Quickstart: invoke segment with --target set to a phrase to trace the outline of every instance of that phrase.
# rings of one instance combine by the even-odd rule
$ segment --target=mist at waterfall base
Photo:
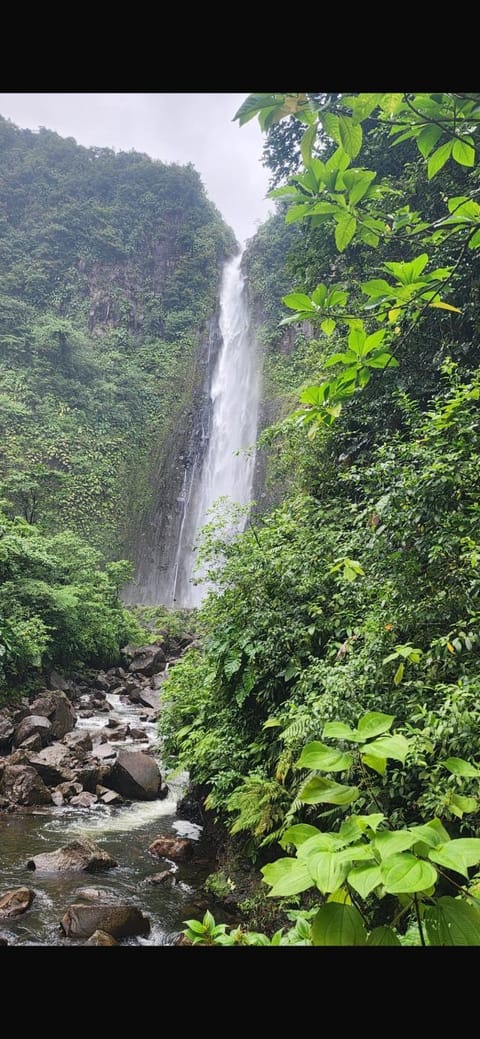
[[[223,273],[220,301],[220,329],[222,342],[209,393],[212,405],[210,435],[200,474],[185,510],[177,551],[173,597],[175,606],[194,607],[199,605],[208,590],[208,584],[202,580],[202,570],[195,571],[198,541],[201,529],[212,517],[211,509],[218,500],[245,507],[250,503],[254,471],[260,382],[256,344],[251,333],[245,289],[245,279],[241,269],[242,252],[226,263]],[[249,509],[233,509],[224,511],[223,536],[233,535],[244,529]],[[200,583],[192,584],[194,575]]]

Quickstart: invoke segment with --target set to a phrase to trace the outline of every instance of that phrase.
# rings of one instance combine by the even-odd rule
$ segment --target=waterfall
[[[248,309],[244,289],[245,280],[241,270],[242,251],[225,264],[221,286],[219,326],[222,340],[210,387],[211,419],[208,443],[200,470],[185,510],[177,551],[173,597],[175,606],[198,606],[205,594],[205,584],[193,585],[192,580],[196,558],[196,546],[201,528],[209,519],[208,513],[215,502],[222,497],[238,505],[246,506],[250,502],[255,463],[254,444],[256,439],[260,385],[256,345],[250,329]],[[229,533],[240,532],[246,524],[246,512],[229,522]]]

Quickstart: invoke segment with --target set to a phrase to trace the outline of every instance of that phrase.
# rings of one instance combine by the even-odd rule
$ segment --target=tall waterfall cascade
[[[193,584],[199,535],[202,527],[209,521],[211,507],[221,499],[227,504],[247,506],[251,499],[255,462],[255,450],[260,392],[260,371],[255,338],[251,331],[245,289],[245,279],[241,269],[242,251],[225,264],[221,288],[219,320],[221,343],[210,387],[211,414],[207,445],[196,480],[192,483],[189,501],[185,503],[184,517],[177,547],[173,593],[173,605],[188,607],[199,606],[208,588],[204,582]],[[233,518],[231,511],[225,532],[232,535],[245,527],[248,509]]]

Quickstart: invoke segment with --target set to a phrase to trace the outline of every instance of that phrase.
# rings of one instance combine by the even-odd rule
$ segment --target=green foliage
[[[480,863],[480,840],[471,838],[452,839],[439,820],[392,831],[382,813],[365,815],[348,815],[333,833],[308,825],[294,825],[284,835],[282,845],[295,848],[295,858],[281,858],[262,867],[263,880],[270,886],[270,897],[289,899],[314,888],[326,899],[315,912],[304,916],[301,929],[297,919],[297,935],[290,937],[291,944],[311,944],[315,946],[401,945],[400,935],[416,920],[420,945],[480,945],[480,904],[474,893],[468,890],[469,870]],[[394,718],[370,711],[360,719],[356,730],[337,722],[324,727],[324,736],[340,736],[342,743],[353,742],[365,765],[376,770],[370,750],[381,742],[385,760],[397,757],[397,747],[387,742],[400,738],[397,733],[389,737],[377,736],[391,728]],[[313,767],[317,770],[330,771],[322,744],[310,743],[302,751],[297,767]],[[202,943],[227,944],[225,927],[211,923],[206,933],[204,919],[202,933],[197,921],[188,921],[188,937],[197,932]],[[340,748],[336,753],[343,756],[341,770],[349,774],[354,766],[353,754],[346,755]],[[377,927],[374,923],[382,899],[386,899],[383,923]],[[446,881],[461,893],[456,898],[442,893]],[[303,787],[298,799],[310,804]],[[339,756],[333,759],[334,771],[338,771]],[[467,887],[456,879],[459,875],[467,881]],[[338,789],[351,790],[343,784],[334,784]],[[405,740],[402,761],[409,750]],[[370,739],[361,743],[368,732]]]
[[[203,325],[215,308],[222,262],[233,246],[233,237],[206,196],[194,167],[162,164],[134,152],[116,154],[110,149],[84,148],[47,130],[20,130],[0,117],[0,208],[3,215],[0,242],[0,424],[2,439],[0,486],[10,515],[20,514],[50,532],[71,528],[112,558],[130,549],[143,511],[148,510],[152,493],[149,473],[160,468],[166,441],[190,404],[193,391],[192,362]]]
[[[43,536],[36,527],[19,518],[12,521],[0,515],[0,681],[4,691],[44,668],[53,667],[73,668],[85,663],[102,667],[118,659],[121,646],[130,639],[140,639],[141,632],[132,615],[123,608],[118,598],[118,580],[120,573],[122,582],[131,572],[131,565],[125,561],[103,567],[101,555],[72,533]]]

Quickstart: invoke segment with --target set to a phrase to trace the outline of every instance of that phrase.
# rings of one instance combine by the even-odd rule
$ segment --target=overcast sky
[[[229,93],[157,93],[0,93],[0,113],[22,128],[37,129],[41,126],[54,130],[62,136],[73,137],[82,145],[112,147],[119,150],[136,150],[167,162],[193,163],[199,172],[208,193],[240,241],[254,234],[259,222],[263,221],[273,206],[265,200],[269,175],[260,162],[262,147],[262,135],[257,122],[251,122],[241,129],[231,119],[249,91],[243,94]]]

